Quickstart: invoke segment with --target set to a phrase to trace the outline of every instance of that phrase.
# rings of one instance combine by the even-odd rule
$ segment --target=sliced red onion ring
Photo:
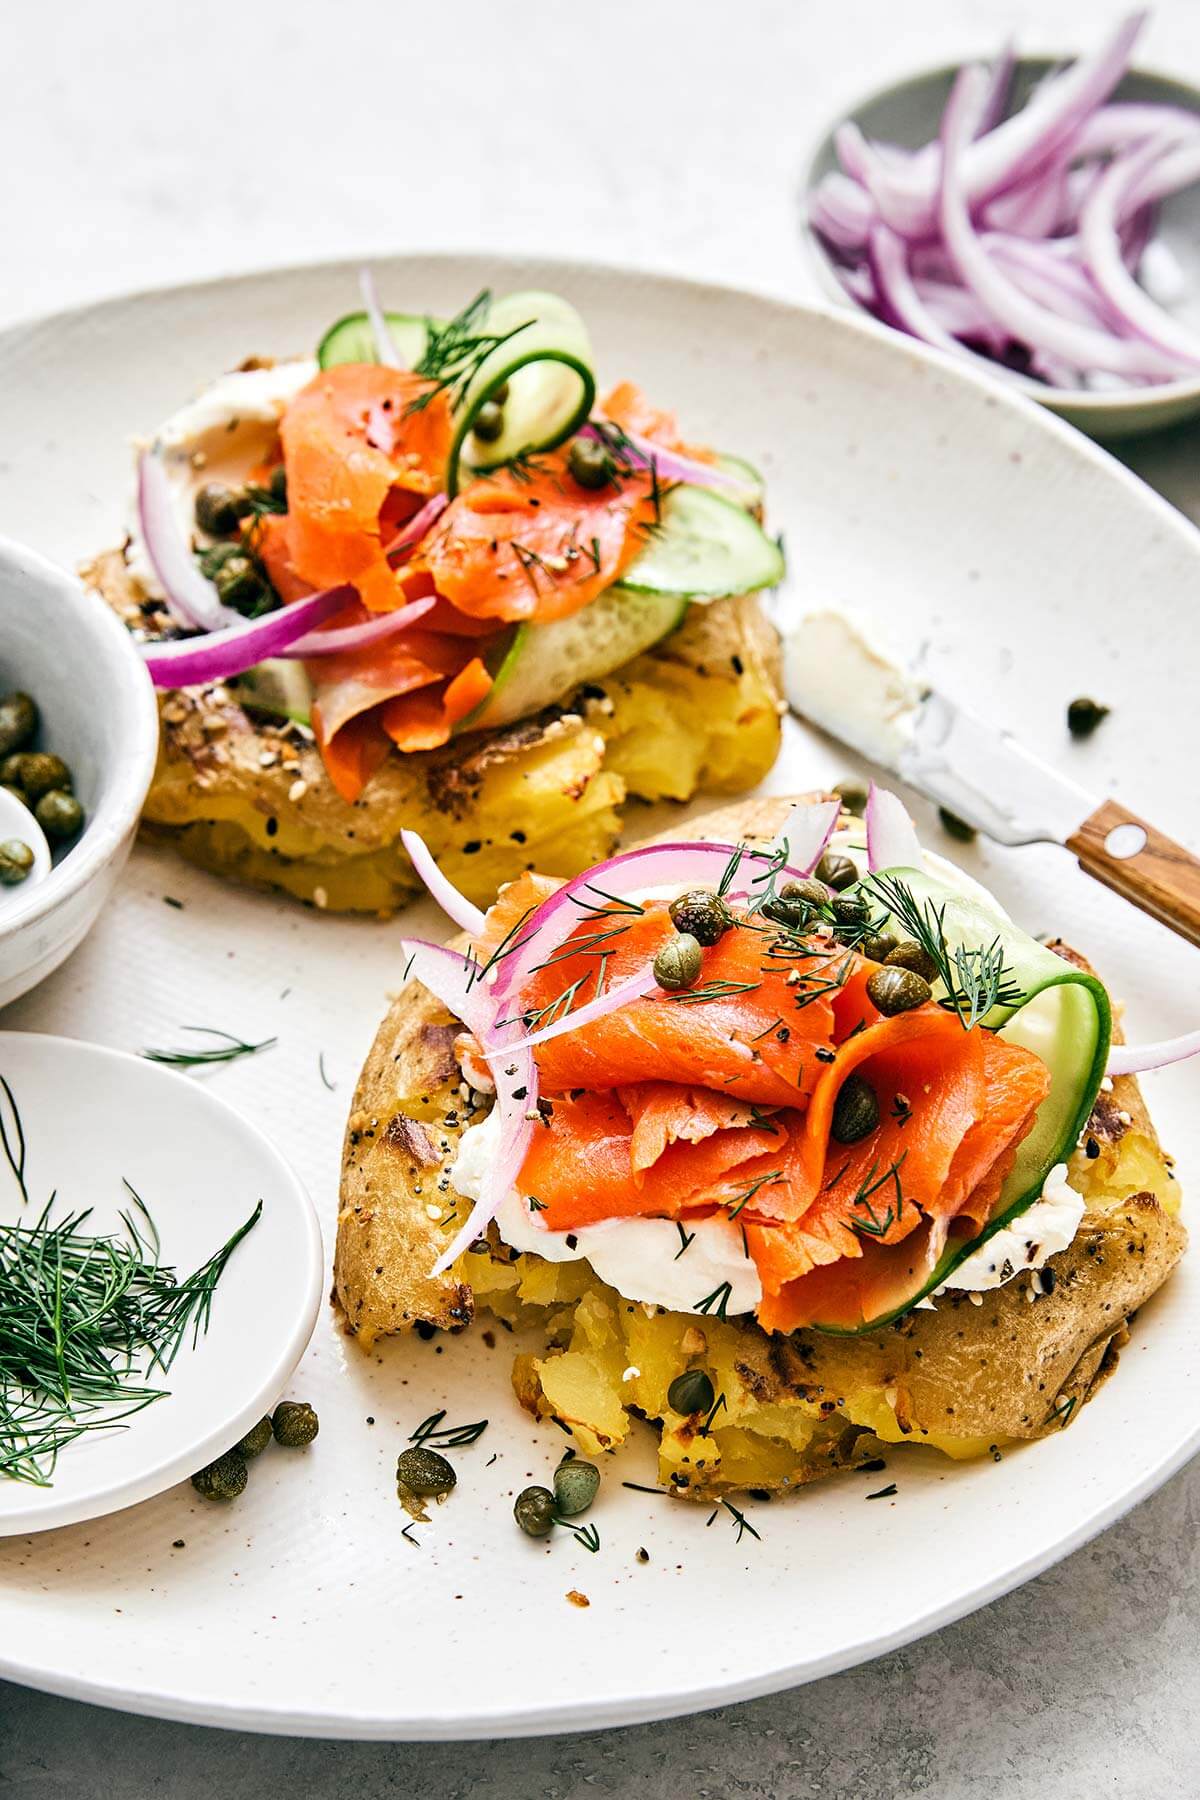
[[[1107,1064],[1107,1075],[1114,1076],[1141,1073],[1167,1066],[1200,1054],[1200,1029],[1174,1038],[1144,1045],[1112,1045]]]
[[[792,809],[780,830],[767,846],[764,854],[773,858],[782,858],[790,871],[797,869],[805,876],[812,874],[821,858],[836,827],[841,810],[841,802],[837,800],[822,801],[802,801]]]
[[[414,831],[405,829],[400,832],[401,841],[412,862],[415,871],[431,896],[446,915],[464,930],[476,936],[483,930],[486,915],[462,894],[443,873],[421,836]]]
[[[678,481],[689,485],[737,491],[742,485],[737,479],[713,465],[696,460],[664,448],[651,440],[621,428],[623,446],[641,467],[648,468],[653,464],[659,476],[669,481]],[[578,434],[604,442],[604,433],[601,426],[589,422]]]
[[[151,447],[139,456],[137,478],[137,501],[141,538],[172,613],[181,624],[209,631],[240,622],[240,615],[222,604],[213,585],[197,567],[191,545],[180,530],[174,509],[173,497],[160,450]]]
[[[193,686],[232,677],[271,657],[282,655],[297,639],[357,598],[354,587],[341,585],[307,597],[257,619],[212,632],[204,636],[168,642],[152,642],[139,646],[155,686],[167,688]]]
[[[922,865],[923,853],[915,828],[904,806],[896,794],[871,782],[864,816],[866,835],[868,868],[872,873],[882,869],[909,868],[919,869]]]
[[[360,270],[359,281],[361,295],[371,328],[374,343],[375,359],[380,364],[399,369],[404,368],[405,364],[398,351],[379,300],[373,274],[369,268],[365,267]]]
[[[1159,349],[1193,368],[1200,367],[1200,340],[1156,304],[1130,274],[1123,257],[1117,231],[1121,203],[1174,146],[1174,133],[1164,133],[1147,141],[1128,156],[1111,164],[1097,183],[1083,207],[1080,219],[1080,236],[1087,272],[1122,323]]]
[[[962,152],[961,186],[965,205],[975,206],[1014,185],[1045,162],[1077,130],[1088,113],[1105,101],[1127,68],[1131,51],[1147,15],[1140,11],[1119,24],[1108,42],[1090,56],[1080,58],[1064,73],[1042,84],[1021,110],[972,143],[988,101],[988,88],[980,92]],[[940,180],[938,172],[914,159],[905,169],[889,168],[872,155],[863,178],[885,222],[904,236],[929,236],[936,229]]]
[[[420,940],[405,939],[400,946],[408,959],[404,977],[419,980],[474,1034],[496,1084],[496,1106],[500,1119],[500,1141],[496,1156],[489,1165],[482,1194],[463,1225],[433,1266],[432,1275],[441,1275],[483,1231],[517,1181],[537,1125],[538,1077],[532,1053],[507,1046],[495,1029],[496,1007],[478,977],[478,966],[451,949]]]
[[[384,548],[385,555],[393,564],[401,559],[422,541],[449,503],[448,495],[440,493],[430,498]]]
[[[960,166],[982,98],[983,70],[968,67],[961,70],[954,84],[942,126],[943,172],[938,212],[943,239],[963,281],[1012,336],[1034,350],[1041,350],[1083,369],[1172,380],[1181,373],[1180,361],[1148,345],[1122,339],[1061,318],[1032,302],[997,269],[976,233],[970,217]]]
[[[645,970],[580,1007],[573,1009],[554,1022],[517,1041],[513,1049],[528,1050],[551,1039],[567,1034],[611,1013],[626,1004],[658,990],[658,984],[651,967],[647,966]]]
[[[437,603],[437,596],[428,596],[389,613],[375,616],[359,624],[308,634],[294,643],[281,654],[287,657],[300,660],[316,659],[323,656],[358,651],[397,635],[433,610]]]

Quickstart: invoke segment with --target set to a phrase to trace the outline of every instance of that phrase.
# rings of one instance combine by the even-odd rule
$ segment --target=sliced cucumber
[[[374,336],[368,316],[364,311],[342,318],[326,332],[317,349],[317,359],[322,368],[345,363],[373,363],[377,361]],[[428,320],[421,316],[387,312],[386,318],[397,353],[406,367],[411,368],[421,359],[428,341]]]
[[[724,490],[727,498],[734,500],[743,507],[761,517],[765,499],[765,479],[759,470],[747,460],[727,453],[716,453],[715,466],[723,473],[738,483],[737,489]]]
[[[690,600],[704,601],[750,592],[779,583],[786,569],[780,546],[744,507],[708,489],[684,485],[674,488],[663,498],[661,526],[621,578],[621,587],[634,592],[671,594]]]
[[[246,671],[228,684],[244,706],[275,716],[306,724],[310,724],[312,687],[302,663],[288,659],[278,658],[266,660]]]
[[[1035,1051],[1051,1071],[1051,1088],[1003,1186],[995,1215],[980,1234],[970,1241],[954,1240],[931,1273],[903,1268],[903,1256],[897,1257],[887,1304],[875,1317],[856,1326],[839,1320],[819,1323],[818,1330],[847,1335],[876,1330],[900,1316],[950,1277],[959,1263],[1038,1199],[1050,1168],[1068,1160],[1091,1113],[1103,1077],[1111,1039],[1111,1009],[1107,992],[1098,978],[1087,975],[1033,939],[1000,910],[924,871],[905,869],[894,872],[920,903],[929,902],[941,912],[941,926],[947,947],[986,948],[999,940],[1013,983],[1023,996],[1017,1004],[994,1007],[984,1023],[1007,1038]]]
[[[549,623],[518,625],[509,641],[490,693],[473,714],[462,720],[460,731],[500,726],[531,715],[567,695],[582,684],[603,678],[678,628],[687,610],[687,602],[673,595],[632,593],[612,588],[575,615]]]
[[[572,434],[588,417],[595,395],[591,345],[583,319],[569,302],[550,292],[530,291],[510,294],[493,301],[475,330],[502,338],[476,369],[456,410],[457,430],[450,457],[449,493],[453,496],[465,477],[504,465],[520,455],[552,449]],[[500,436],[486,442],[476,436],[472,427],[481,407],[501,386],[507,386]]]

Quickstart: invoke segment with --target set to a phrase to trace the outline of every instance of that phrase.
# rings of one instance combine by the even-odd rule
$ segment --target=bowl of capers
[[[85,937],[115,883],[133,840],[157,755],[158,722],[152,685],[131,640],[114,615],[68,573],[12,541],[0,539],[0,1006],[18,997],[57,968]]]

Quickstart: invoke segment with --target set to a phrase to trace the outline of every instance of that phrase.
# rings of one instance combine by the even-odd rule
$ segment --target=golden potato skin
[[[157,768],[144,813],[145,828],[200,866],[251,885],[272,888],[331,911],[389,912],[413,897],[419,887],[398,840],[402,827],[419,831],[450,878],[478,904],[489,904],[499,886],[530,866],[565,877],[608,856],[619,836],[626,797],[684,800],[703,785],[719,792],[740,792],[757,784],[774,762],[780,742],[778,640],[754,596],[692,608],[680,631],[564,705],[493,732],[469,734],[433,752],[390,756],[353,806],[342,800],[329,781],[308,728],[249,715],[224,685],[166,693],[161,705],[162,734]],[[131,627],[163,628],[161,611],[144,599],[118,550],[101,555],[81,573]]]
[[[1069,1170],[1088,1207],[1075,1243],[1051,1261],[1053,1289],[1024,1276],[984,1295],[950,1294],[877,1333],[844,1338],[808,1331],[769,1337],[753,1322],[684,1316],[631,1303],[600,1282],[584,1263],[554,1264],[506,1250],[492,1232],[436,1284],[426,1274],[445,1239],[427,1212],[431,1188],[440,1207],[455,1200],[448,1174],[459,1132],[471,1120],[451,1054],[434,1061],[429,1045],[453,1042],[447,1015],[425,990],[410,986],[393,1005],[380,1030],[356,1097],[348,1136],[337,1257],[337,1291],[349,1327],[367,1347],[387,1331],[461,1323],[472,1305],[541,1334],[546,1350],[517,1356],[512,1377],[518,1400],[535,1416],[559,1419],[584,1455],[617,1448],[639,1414],[660,1423],[659,1479],[679,1496],[709,1500],[749,1488],[777,1493],[868,1462],[896,1444],[920,1442],[962,1459],[1064,1428],[1115,1366],[1132,1316],[1164,1281],[1186,1247],[1177,1187],[1133,1077],[1119,1077],[1099,1099]],[[773,798],[747,801],[694,822],[676,834],[733,840],[770,837],[793,802]],[[672,1378],[688,1366],[705,1366],[723,1403],[712,1424],[672,1413],[666,1397]],[[381,1143],[397,1114],[429,1127],[427,1158],[415,1160],[405,1125],[402,1154],[384,1153]],[[1079,964],[1084,960],[1059,942],[1051,947]]]

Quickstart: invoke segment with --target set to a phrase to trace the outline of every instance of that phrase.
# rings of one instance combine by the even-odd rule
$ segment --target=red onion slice
[[[813,873],[836,827],[841,810],[841,802],[837,800],[823,801],[802,801],[792,809],[780,830],[763,853],[770,858],[781,858],[789,871],[799,870],[805,877]]]
[[[1156,304],[1134,279],[1125,264],[1118,235],[1118,220],[1122,202],[1175,145],[1175,135],[1169,132],[1152,138],[1130,154],[1112,163],[1094,187],[1082,209],[1079,232],[1086,268],[1094,283],[1124,325],[1167,354],[1176,357],[1192,368],[1200,368],[1200,340]]]
[[[868,867],[871,872],[887,869],[906,868],[921,869],[923,861],[923,853],[914,825],[897,795],[871,782],[864,817],[866,833]]]
[[[429,596],[383,615],[375,615],[359,624],[311,633],[298,640],[282,653],[285,657],[301,660],[310,660],[329,655],[358,651],[391,638],[417,622],[437,606],[437,596]]]
[[[972,143],[988,101],[989,89],[980,90],[972,122],[964,137],[961,178],[964,203],[976,206],[1019,182],[1065,145],[1093,109],[1103,104],[1126,70],[1134,44],[1147,15],[1141,11],[1121,22],[1108,42],[1090,56],[1080,58],[1062,74],[1043,84],[1021,110]],[[930,236],[937,227],[939,171],[915,160],[904,169],[890,168],[872,155],[866,184],[884,221],[903,236]]]
[[[357,598],[354,587],[342,585],[307,597],[257,619],[212,632],[204,636],[167,642],[151,642],[139,646],[155,686],[167,688],[192,686],[225,679],[241,673],[267,659],[281,655],[307,632]]]
[[[373,274],[369,268],[365,267],[360,270],[359,281],[361,295],[371,328],[374,344],[375,360],[385,366],[400,369],[406,367],[398,351],[379,300]]]
[[[394,563],[401,560],[422,541],[449,503],[448,495],[440,493],[430,498],[384,548],[384,555]]]
[[[942,125],[943,169],[938,213],[943,239],[964,283],[1011,334],[1033,350],[1040,350],[1082,369],[1171,380],[1181,373],[1179,360],[1152,347],[1124,339],[1063,319],[1038,306],[1006,278],[993,263],[972,225],[961,171],[962,161],[981,99],[983,70],[968,67],[961,70],[955,82]]]
[[[622,446],[630,455],[630,459],[644,468],[655,467],[659,476],[668,481],[678,481],[689,485],[736,491],[743,486],[737,479],[713,465],[696,460],[667,449],[648,439],[621,428]],[[601,424],[589,423],[582,428],[579,435],[605,442],[605,434]]]
[[[478,965],[448,948],[419,940],[405,939],[400,946],[408,959],[404,977],[419,980],[474,1034],[496,1084],[495,1104],[500,1116],[500,1142],[496,1156],[488,1168],[484,1188],[463,1226],[434,1264],[431,1275],[441,1275],[483,1231],[517,1181],[537,1124],[537,1070],[532,1054],[506,1045],[495,1029],[496,1008],[478,978]]]
[[[644,971],[580,1007],[573,1009],[559,1019],[516,1042],[513,1049],[528,1050],[551,1039],[567,1034],[611,1013],[625,1004],[657,990],[659,985],[650,966]]]
[[[485,924],[485,914],[464,896],[443,873],[421,836],[413,830],[401,830],[400,838],[418,876],[433,899],[450,919],[468,933],[478,936]]]
[[[1115,1044],[1110,1051],[1106,1073],[1110,1076],[1137,1074],[1164,1067],[1200,1054],[1200,1029],[1174,1038],[1144,1045]]]
[[[209,631],[240,622],[240,615],[222,604],[212,583],[201,573],[193,554],[192,547],[179,528],[170,487],[161,453],[155,448],[144,451],[138,459],[137,484],[137,504],[141,536],[150,561],[167,600],[169,608],[180,624]]]

